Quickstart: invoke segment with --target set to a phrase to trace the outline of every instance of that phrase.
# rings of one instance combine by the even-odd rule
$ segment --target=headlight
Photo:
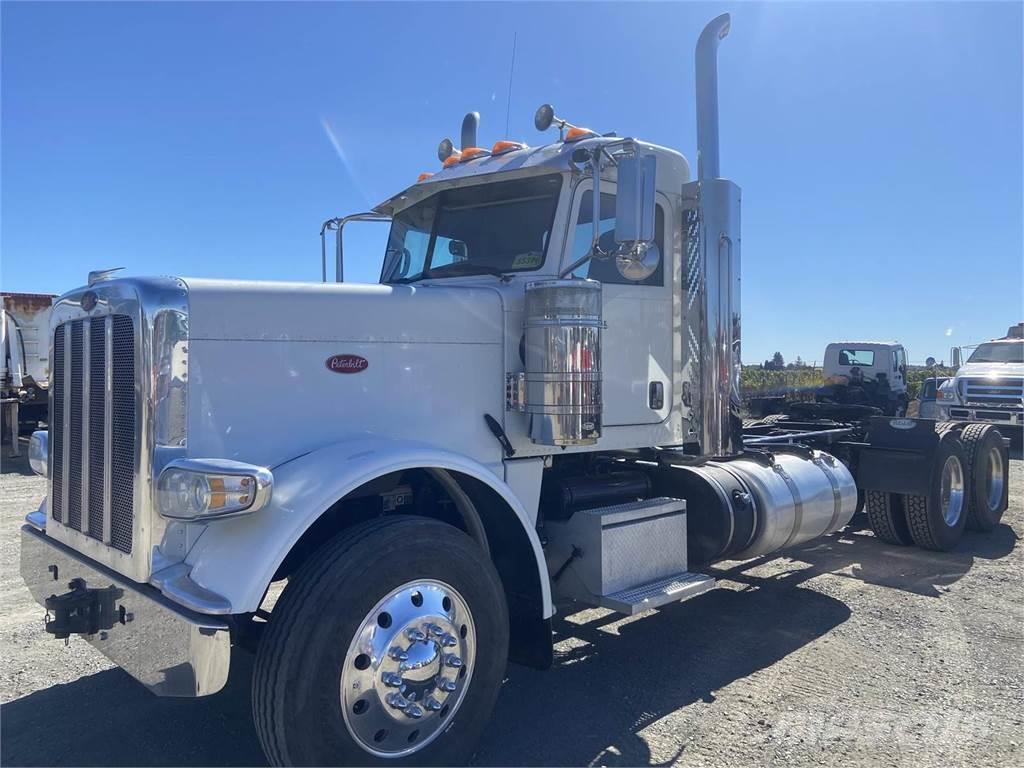
[[[31,436],[29,444],[29,461],[31,469],[37,474],[47,478],[48,474],[48,431],[39,430],[34,432]]]
[[[265,468],[230,460],[216,459],[190,459],[172,461],[161,472],[157,482],[156,505],[159,512],[165,518],[184,520],[212,519],[257,511],[266,505],[271,495],[273,479],[270,471]]]

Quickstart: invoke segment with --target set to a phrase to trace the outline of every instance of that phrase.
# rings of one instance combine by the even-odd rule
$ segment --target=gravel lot
[[[490,731],[476,760],[481,765],[779,764],[1020,765],[1024,760],[1024,556],[1017,540],[1024,529],[1024,469],[1018,449],[1011,470],[1011,507],[1002,525],[989,535],[968,534],[955,552],[939,554],[882,545],[865,531],[822,540],[780,556],[721,569],[721,588],[682,605],[627,620],[603,611],[587,611],[559,620],[556,668],[543,674],[512,665]],[[156,699],[81,640],[65,647],[42,632],[42,612],[23,587],[18,573],[19,524],[44,495],[44,482],[29,474],[25,460],[5,460],[0,478],[0,642],[6,662],[0,668],[1,764],[6,765],[265,765],[249,716],[249,656],[237,652],[229,685],[221,694],[198,700]]]

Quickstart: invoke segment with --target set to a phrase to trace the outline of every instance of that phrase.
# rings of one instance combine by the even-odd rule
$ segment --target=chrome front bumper
[[[1007,408],[986,408],[982,406],[968,406],[950,405],[944,407],[950,421],[965,421],[1017,427],[1024,426],[1024,410],[1018,410]]]
[[[192,697],[208,695],[219,691],[227,681],[230,659],[230,632],[227,622],[180,608],[148,585],[139,585],[94,562],[29,526],[22,526],[21,575],[34,599],[42,606],[48,598],[70,591],[72,580],[80,580],[89,589],[117,588],[120,592],[116,607],[118,619],[94,634],[80,636],[159,696]]]

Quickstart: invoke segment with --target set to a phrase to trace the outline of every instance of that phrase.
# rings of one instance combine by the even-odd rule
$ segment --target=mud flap
[[[866,440],[867,445],[860,452],[856,479],[859,489],[914,495],[923,495],[928,492],[934,454],[940,440],[933,420],[927,419],[872,417]]]

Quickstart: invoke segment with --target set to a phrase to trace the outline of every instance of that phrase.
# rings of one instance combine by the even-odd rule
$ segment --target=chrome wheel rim
[[[340,684],[341,705],[346,727],[355,741],[370,754],[385,758],[401,758],[423,749],[443,732],[463,701],[471,679],[476,650],[475,626],[466,601],[453,587],[437,580],[416,580],[393,589],[364,617],[346,653]]]
[[[958,521],[962,512],[964,497],[963,469],[960,460],[955,456],[948,456],[942,468],[940,498],[944,520],[948,526],[953,527]]]
[[[1001,505],[1003,494],[1004,471],[1002,451],[997,447],[993,446],[989,451],[988,462],[988,471],[986,480],[987,498],[989,511],[995,512]]]

